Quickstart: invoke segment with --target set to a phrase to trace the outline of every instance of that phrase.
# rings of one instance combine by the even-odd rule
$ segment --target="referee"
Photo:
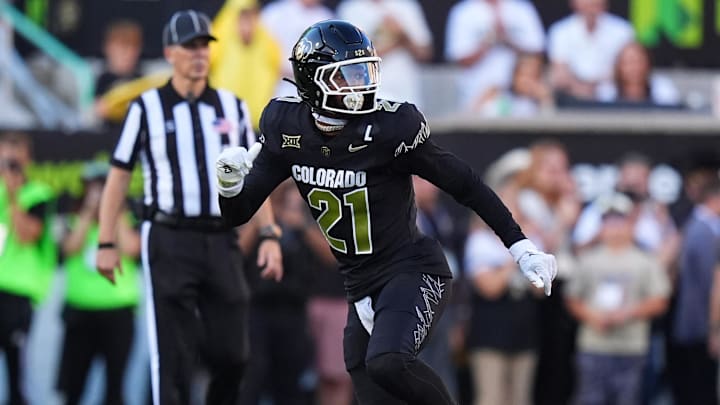
[[[234,231],[223,222],[219,208],[214,166],[217,155],[226,147],[250,145],[256,141],[245,104],[227,91],[212,89],[207,82],[209,59],[209,42],[216,39],[210,34],[209,19],[202,13],[188,10],[175,13],[166,25],[163,33],[164,55],[173,68],[172,78],[165,86],[145,92],[131,104],[117,145],[111,160],[112,165],[101,201],[97,268],[104,276],[114,283],[116,269],[120,272],[118,252],[115,245],[117,225],[135,162],[141,159],[144,178],[144,221],[142,227],[142,262],[145,274],[153,401],[157,405],[189,403],[189,386],[202,335],[203,349],[211,374],[206,403],[211,404],[234,404],[237,398],[244,366],[248,355],[247,322],[248,288],[242,272],[240,255]],[[260,246],[258,264],[264,268],[262,276],[280,281],[282,274],[278,228],[273,222],[272,211],[267,203],[256,217],[263,242]]]

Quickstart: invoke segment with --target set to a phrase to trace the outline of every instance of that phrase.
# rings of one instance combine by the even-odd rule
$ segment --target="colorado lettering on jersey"
[[[421,122],[421,126],[418,132],[411,145],[407,145],[404,141],[395,149],[394,157],[397,157],[401,154],[406,153],[411,150],[413,150],[423,143],[428,139],[430,135],[430,131],[429,127],[425,122]]]
[[[311,167],[307,166],[292,165],[292,175],[295,180],[309,185],[330,188],[339,188],[362,187],[366,185],[366,171],[355,171],[349,170]]]

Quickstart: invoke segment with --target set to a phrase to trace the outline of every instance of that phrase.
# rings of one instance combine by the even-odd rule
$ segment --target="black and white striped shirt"
[[[256,142],[246,104],[227,91],[207,87],[200,97],[193,102],[189,102],[180,96],[169,82],[164,87],[150,90],[131,103],[120,137],[111,161],[115,167],[131,170],[138,158],[142,161],[144,185],[144,205],[174,216],[185,217],[220,217],[215,176],[215,160],[223,148],[230,146],[248,146]]]

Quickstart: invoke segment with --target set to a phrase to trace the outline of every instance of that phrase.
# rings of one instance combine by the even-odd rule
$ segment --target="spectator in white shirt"
[[[635,243],[644,250],[652,252],[665,267],[670,266],[675,259],[679,247],[680,239],[677,229],[666,205],[653,199],[650,194],[649,181],[652,168],[651,161],[646,157],[637,153],[629,153],[622,157],[618,165],[619,173],[616,190],[631,196],[637,206],[638,213],[635,222]],[[594,202],[583,209],[575,226],[572,237],[574,246],[579,249],[583,249],[592,245],[596,242],[601,230],[601,218],[600,207]]]
[[[507,90],[510,86],[518,52],[529,53],[541,53],[544,48],[544,32],[538,14],[531,2],[520,0],[464,0],[452,7],[448,20],[445,51],[447,58],[464,68],[460,77],[459,88],[461,104],[465,109],[475,110],[487,100],[489,92],[493,92],[497,89]]]
[[[670,79],[661,75],[653,74],[652,69],[651,59],[647,49],[637,42],[631,42],[624,47],[618,56],[613,81],[605,81],[598,86],[596,93],[597,99],[604,102],[614,102],[618,101],[666,106],[680,105],[680,96],[678,90]]]
[[[465,247],[465,279],[471,288],[468,300],[469,318],[465,340],[475,391],[473,405],[494,405],[498,404],[527,405],[531,403],[532,389],[537,361],[537,349],[539,341],[539,323],[532,321],[538,317],[539,308],[536,293],[522,284],[516,263],[507,253],[502,251],[503,244],[479,218],[471,220],[470,229]],[[530,153],[525,149],[516,149],[505,154],[489,167],[485,177],[487,184],[495,189],[524,229],[528,229],[517,209],[518,174],[527,169],[531,161]]]
[[[502,117],[525,118],[534,116],[553,109],[553,98],[551,89],[544,79],[544,64],[542,56],[534,54],[518,55],[510,88],[504,91],[498,88],[487,92],[487,98],[476,109],[482,116],[491,117]]]
[[[422,8],[416,0],[344,0],[337,9],[338,18],[349,21],[359,27],[371,38],[382,61],[382,86],[379,92],[380,98],[396,101],[406,101],[417,104],[421,102],[419,68],[418,63],[428,61],[432,55],[432,35],[428,27]]]
[[[570,0],[575,13],[557,22],[550,27],[548,39],[548,51],[551,62],[551,75],[554,87],[557,91],[578,99],[595,99],[597,83],[612,79],[616,58],[624,46],[633,40],[634,36],[633,28],[627,21],[606,12],[608,0]]]
[[[334,14],[330,9],[321,4],[323,0],[276,0],[263,8],[261,12],[261,20],[264,25],[280,44],[282,55],[291,55],[293,47],[297,40],[307,27],[317,22],[334,18]],[[273,97],[292,96],[297,96],[297,90],[292,84],[282,80],[282,77],[293,78],[291,62],[284,58],[281,70],[281,77]]]

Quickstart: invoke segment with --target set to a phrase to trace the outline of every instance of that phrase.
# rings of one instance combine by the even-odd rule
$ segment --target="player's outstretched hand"
[[[557,274],[557,263],[554,255],[545,253],[541,251],[527,238],[517,242],[510,247],[510,252],[524,274],[532,283],[536,288],[544,288],[546,296],[551,295],[551,288],[552,282]]]
[[[259,154],[262,148],[262,144],[258,142],[252,145],[249,150],[243,147],[231,147],[227,148],[221,152],[216,161],[216,173],[218,184],[219,193],[223,196],[228,198],[233,197],[240,193],[244,184],[244,179],[249,173],[253,166],[253,162]]]

